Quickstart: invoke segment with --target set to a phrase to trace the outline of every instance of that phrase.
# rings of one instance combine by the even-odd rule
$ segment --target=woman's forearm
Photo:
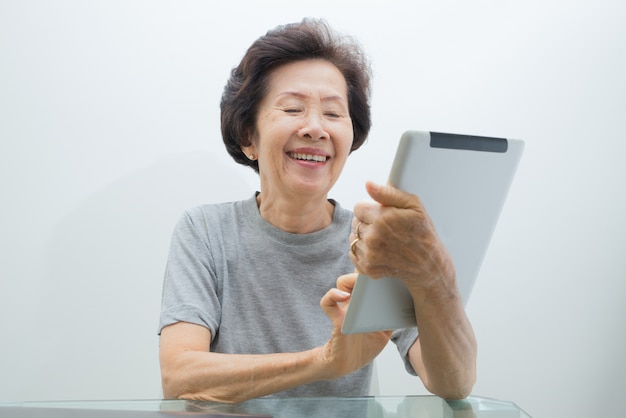
[[[174,361],[162,366],[162,379],[165,398],[177,398],[226,402],[238,402],[285,390],[323,378],[323,370],[319,361],[319,348],[302,352],[258,355],[225,354],[208,352],[190,351],[179,353]]]
[[[459,294],[454,285],[450,288],[443,288],[414,295],[415,308],[419,332],[419,338],[410,351],[410,360],[428,390],[441,397],[451,399],[458,399],[468,397],[476,380],[476,366],[477,346],[474,333],[466,314]]]
[[[166,398],[179,398],[231,402],[238,402],[282,391],[317,381],[336,379],[359,370],[373,360],[385,346],[392,332],[377,332],[349,335],[343,335],[340,331],[350,293],[344,290],[352,288],[356,273],[339,277],[338,284],[342,289],[330,289],[319,302],[321,307],[333,323],[333,328],[325,345],[299,352],[268,354],[224,354],[210,351],[211,331],[206,327],[181,321],[161,329],[160,350],[160,359],[163,391]]]

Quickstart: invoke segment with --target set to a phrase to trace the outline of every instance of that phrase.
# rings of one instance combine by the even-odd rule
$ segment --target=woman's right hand
[[[333,324],[333,329],[330,339],[321,349],[321,361],[327,366],[328,374],[327,379],[334,379],[355,372],[371,362],[384,348],[390,339],[392,331],[383,331],[345,335],[341,331],[352,290],[356,281],[357,273],[353,273],[338,277],[337,287],[328,291],[320,301],[320,305]]]

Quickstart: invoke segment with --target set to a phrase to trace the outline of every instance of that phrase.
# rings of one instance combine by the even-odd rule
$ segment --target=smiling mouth
[[[291,152],[287,154],[291,157],[291,158],[304,161],[323,162],[327,161],[328,157],[327,156],[310,154],[296,153]]]

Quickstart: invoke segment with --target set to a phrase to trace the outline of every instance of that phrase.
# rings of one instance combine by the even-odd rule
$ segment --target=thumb
[[[390,206],[409,209],[419,207],[419,199],[414,195],[402,191],[390,185],[382,185],[369,181],[366,184],[366,189],[369,195],[376,201],[384,206]]]

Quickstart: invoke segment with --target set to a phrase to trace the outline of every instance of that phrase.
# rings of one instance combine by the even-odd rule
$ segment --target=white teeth
[[[297,153],[290,153],[291,157],[299,160],[303,160],[321,162],[325,162],[327,158],[326,156]]]

